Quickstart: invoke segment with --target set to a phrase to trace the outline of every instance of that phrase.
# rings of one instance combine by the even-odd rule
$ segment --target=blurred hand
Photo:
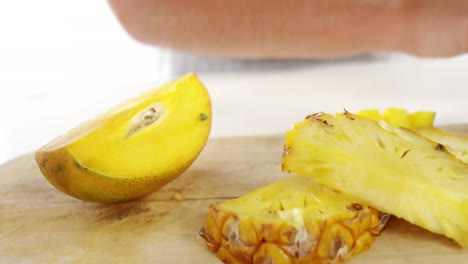
[[[332,58],[374,52],[400,52],[427,57],[450,57],[468,52],[468,0],[298,0],[192,0],[109,0],[110,5],[116,16],[129,34],[139,41],[153,45],[204,54],[228,57],[257,58]]]

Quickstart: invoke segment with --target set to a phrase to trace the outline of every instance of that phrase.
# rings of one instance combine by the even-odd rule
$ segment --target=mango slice
[[[190,73],[178,79],[130,100],[79,126],[41,148],[36,153],[36,161],[42,173],[49,182],[60,191],[81,200],[97,202],[120,202],[144,197],[154,192],[184,172],[195,160],[207,142],[211,128],[211,104],[209,94],[195,74]]]

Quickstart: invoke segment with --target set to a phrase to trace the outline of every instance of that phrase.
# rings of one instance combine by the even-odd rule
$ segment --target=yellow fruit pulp
[[[211,116],[209,102],[204,90],[199,87],[200,83],[188,80],[176,83],[172,83],[136,102],[133,107],[125,109],[117,114],[108,118],[106,123],[96,130],[72,143],[68,147],[71,155],[75,157],[78,163],[83,166],[103,175],[112,175],[112,177],[136,177],[152,175],[165,170],[169,167],[176,168],[184,165],[183,161],[192,159],[194,154],[200,150],[205,143],[208,133],[210,120],[202,120],[202,115]],[[147,128],[132,133],[136,123],[140,122],[146,111],[149,116],[153,110],[160,114],[156,121]]]
[[[427,138],[433,141],[440,143],[445,146],[450,153],[454,154],[457,158],[466,163],[468,163],[468,138],[466,137],[450,133],[438,128],[434,127],[435,112],[427,111],[421,111],[410,113],[405,109],[389,108],[384,111],[382,115],[380,113],[377,109],[364,110],[357,113],[358,115],[366,117],[375,121],[383,120],[395,127],[404,127],[410,129]]]
[[[468,163],[468,139],[467,137],[449,133],[443,130],[435,128],[427,128],[424,127],[415,129],[416,132],[428,138],[433,141],[440,143],[452,154],[465,163]]]
[[[434,124],[435,112],[427,111],[420,111],[412,113],[408,113],[407,109],[393,108],[386,108],[381,115],[380,110],[374,109],[363,110],[358,112],[357,111],[357,115],[363,116],[375,121],[383,120],[393,126],[398,127],[403,127],[411,129],[420,128],[432,128]]]
[[[106,202],[120,201],[142,197],[152,192],[182,173],[195,159],[206,144],[211,128],[211,105],[208,93],[203,85],[194,74],[188,74],[176,80],[128,101],[112,109],[51,142],[36,152],[36,159],[43,174],[55,187],[79,199]]]

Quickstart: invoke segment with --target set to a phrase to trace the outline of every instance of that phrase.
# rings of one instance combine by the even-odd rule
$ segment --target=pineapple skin
[[[379,122],[346,112],[342,115],[336,116],[325,114],[310,115],[305,121],[297,123],[293,129],[287,133],[282,166],[282,170],[310,176],[328,188],[347,193],[365,202],[373,207],[406,220],[430,231],[451,238],[463,247],[468,248],[468,164],[464,163],[448,152],[446,147],[405,128],[396,128],[383,121]],[[317,171],[330,171],[325,178]]]
[[[354,256],[368,250],[371,245],[384,228],[389,216],[364,204],[356,203],[354,199],[345,194],[336,192],[319,185],[312,178],[298,175],[294,175],[263,187],[243,196],[209,207],[209,214],[199,234],[203,238],[208,249],[213,252],[225,263],[342,263]]]

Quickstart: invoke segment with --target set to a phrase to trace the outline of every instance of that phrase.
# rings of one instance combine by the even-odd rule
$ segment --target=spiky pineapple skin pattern
[[[415,132],[406,129],[394,127],[385,122],[378,122],[346,112],[342,115],[317,114],[309,116],[305,121],[297,123],[293,129],[286,134],[286,152],[283,158],[282,170],[312,177],[329,188],[347,193],[366,202],[373,207],[409,221],[432,232],[444,235],[454,240],[463,247],[468,247],[468,165],[459,160],[443,145],[421,136]],[[323,178],[316,172],[321,170],[336,171]]]
[[[232,200],[219,204],[210,206],[208,216],[199,234],[204,240],[208,249],[216,253],[221,260],[226,263],[339,263],[347,261],[352,257],[368,250],[376,237],[380,234],[390,216],[366,205],[355,202],[346,195],[329,190],[319,185],[309,177],[294,175],[261,188],[253,192]]]

